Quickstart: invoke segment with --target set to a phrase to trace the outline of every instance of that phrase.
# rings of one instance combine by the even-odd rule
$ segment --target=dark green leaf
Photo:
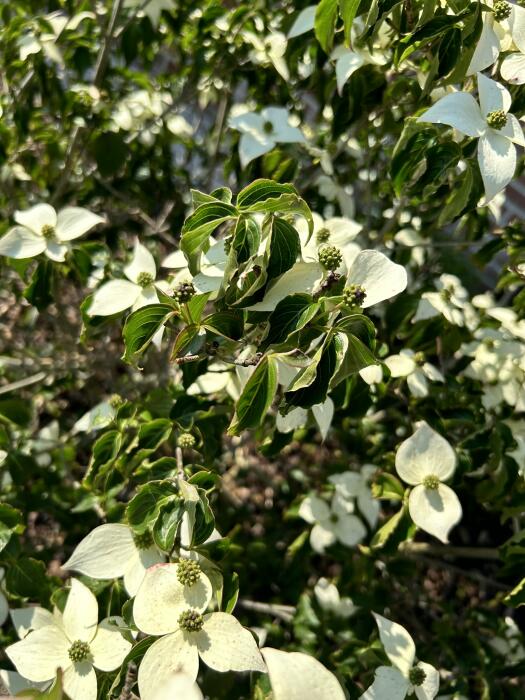
[[[123,335],[125,346],[125,352],[123,358],[126,362],[134,364],[139,356],[144,352],[151,342],[155,334],[171,317],[175,315],[173,308],[166,304],[151,304],[138,309],[127,317],[123,330]]]
[[[277,369],[276,360],[272,357],[264,357],[258,365],[246,384],[237,403],[235,415],[228,430],[228,434],[237,435],[245,429],[257,427],[263,420],[274,398],[277,388]]]

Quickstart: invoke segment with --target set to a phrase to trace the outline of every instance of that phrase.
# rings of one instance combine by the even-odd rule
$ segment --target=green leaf
[[[321,46],[326,54],[330,53],[333,46],[335,28],[338,15],[338,0],[321,0],[317,6],[314,28],[315,35]]]
[[[334,336],[338,358],[338,367],[330,385],[333,389],[338,384],[349,376],[358,372],[362,369],[378,362],[371,350],[358,338],[350,333],[342,334],[339,333]]]
[[[425,155],[427,166],[425,171],[417,183],[418,188],[426,186],[434,183],[438,185],[449,169],[456,166],[460,159],[462,154],[461,148],[456,144],[452,142],[440,143],[429,147]]]
[[[503,599],[503,603],[512,607],[519,607],[525,604],[525,578],[523,578],[518,585],[509,592]]]
[[[261,236],[261,232],[259,226],[253,219],[246,217],[240,217],[238,221],[233,235],[232,244],[232,248],[235,252],[238,265],[242,264],[257,253],[260,244]]]
[[[401,39],[399,43],[398,56],[396,60],[396,65],[398,65],[424,44],[444,33],[452,26],[455,25],[464,13],[458,15],[442,15],[435,17],[411,34]]]
[[[116,460],[122,445],[122,434],[116,430],[110,430],[97,439],[93,446],[91,459],[83,481],[87,486],[99,486],[101,481],[109,472]]]
[[[9,541],[13,533],[21,533],[25,529],[22,512],[6,503],[0,503],[0,552],[3,550]]]
[[[407,514],[407,509],[406,505],[403,505],[400,510],[387,521],[374,535],[369,546],[373,549],[380,549],[386,546],[389,541],[394,535],[397,529],[401,526],[403,519]]]
[[[137,493],[131,500],[126,509],[126,514],[128,522],[132,529],[138,534],[142,534],[147,531],[151,531],[162,509],[170,504],[176,505],[181,499],[178,486],[169,480],[153,481],[139,488]]]
[[[272,221],[270,236],[268,240],[269,252],[269,258],[267,266],[267,277],[268,281],[280,276],[288,270],[294,265],[301,250],[299,235],[295,228],[284,219],[275,216]]]
[[[318,302],[313,302],[312,297],[307,294],[294,294],[283,299],[278,303],[275,309],[270,315],[268,320],[269,324],[269,331],[265,343],[266,345],[277,344],[284,342],[290,334],[299,330],[312,320],[320,308]]]
[[[202,320],[202,326],[211,332],[226,338],[236,340],[241,338],[244,327],[244,312],[231,310],[213,313]]]
[[[121,135],[113,132],[107,132],[99,135],[93,143],[91,149],[98,168],[99,173],[103,177],[107,177],[115,174],[124,164],[130,152],[128,146]]]
[[[271,355],[262,359],[249,379],[244,388],[236,406],[236,411],[228,430],[228,435],[237,435],[245,429],[257,427],[263,420],[274,398],[278,385],[277,365],[276,361]]]
[[[316,353],[311,363],[297,374],[285,394],[285,403],[288,410],[293,407],[309,408],[325,400],[332,377],[337,365],[336,341],[334,337],[330,337]]]
[[[126,320],[123,330],[123,335],[125,346],[125,352],[122,359],[131,364],[135,364],[138,357],[144,352],[151,342],[155,334],[171,317],[175,315],[173,308],[166,304],[152,304],[140,308],[129,315]]]
[[[168,439],[171,434],[173,428],[173,424],[171,420],[166,418],[159,418],[140,425],[138,436],[137,449],[142,450],[154,451],[164,442]]]
[[[378,499],[393,500],[402,500],[404,496],[405,490],[403,485],[397,477],[387,472],[382,472],[375,476],[371,488],[373,497]]]
[[[236,606],[239,595],[240,584],[239,583],[239,575],[234,571],[231,575],[224,578],[224,583],[222,592],[221,609],[222,610],[227,613],[232,614]]]
[[[339,9],[344,25],[344,34],[346,45],[351,46],[351,31],[354,19],[358,11],[361,0],[339,0]]]
[[[181,233],[181,249],[185,254],[189,264],[190,272],[195,275],[199,270],[200,254],[208,249],[208,241],[210,236],[219,225],[238,216],[238,212],[235,206],[217,200],[200,205],[185,221]]]
[[[398,196],[400,195],[404,184],[414,176],[418,171],[424,161],[424,157],[427,150],[434,141],[436,136],[436,132],[435,128],[409,122],[397,145],[391,162],[390,171],[395,191]],[[404,142],[406,131],[417,129],[417,131]]]
[[[199,499],[195,505],[195,517],[192,535],[191,546],[195,547],[204,543],[211,535],[215,526],[215,518],[207,497],[205,493],[202,489],[198,488]]]
[[[298,194],[295,188],[292,184],[279,183],[272,180],[262,179],[256,180],[239,192],[236,203],[238,208],[242,211],[253,211],[253,207],[261,204],[270,200],[278,199],[282,195],[287,193]]]
[[[42,561],[29,557],[25,557],[14,561],[10,561],[9,566],[6,571],[5,584],[8,591],[14,595],[40,601],[46,605],[51,593],[50,580],[46,573],[46,567]]]
[[[24,298],[32,305],[40,311],[46,308],[53,300],[54,264],[51,260],[41,260],[38,264],[32,276],[30,284],[26,288],[23,293]]]
[[[168,553],[172,551],[185,510],[183,499],[178,499],[170,502],[162,508],[153,528],[153,539],[156,545],[163,551]]]
[[[458,61],[462,48],[462,31],[457,27],[452,27],[446,31],[441,40],[438,51],[439,63],[437,78],[444,77],[454,69]]]
[[[438,226],[442,226],[453,221],[459,217],[468,204],[474,183],[474,179],[472,167],[468,161],[466,161],[467,167],[460,177],[458,182],[452,190],[451,194],[441,211],[438,220]]]

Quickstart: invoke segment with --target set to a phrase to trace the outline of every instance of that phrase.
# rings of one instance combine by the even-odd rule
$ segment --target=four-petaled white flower
[[[416,322],[433,318],[441,314],[450,324],[467,327],[472,330],[477,324],[478,318],[475,310],[469,302],[469,295],[457,276],[444,273],[435,282],[437,292],[423,292],[417,310],[412,322]]]
[[[485,204],[493,199],[496,194],[505,188],[512,179],[516,168],[516,151],[514,143],[525,147],[525,138],[520,124],[517,118],[508,112],[512,101],[510,93],[500,84],[478,72],[479,105],[470,93],[458,92],[447,94],[421,116],[417,121],[445,124],[451,126],[467,136],[479,138],[478,149],[478,162],[485,189]]]
[[[144,306],[158,302],[156,287],[167,289],[167,285],[161,282],[156,282],[156,268],[153,256],[136,238],[133,257],[129,265],[124,268],[124,273],[128,280],[119,279],[112,280],[102,285],[93,295],[92,301],[87,314],[93,316],[107,316],[118,313],[131,307],[134,311]],[[156,345],[160,344],[164,330],[164,326],[160,327],[152,340]]]
[[[517,46],[521,52],[525,43],[525,9],[513,3],[506,2],[506,0],[486,0],[485,5],[492,9],[483,13],[483,28],[467,71],[467,76],[480,72],[493,65],[497,60],[501,52],[506,52]],[[508,55],[502,63],[501,70],[502,77],[506,80],[503,70],[503,66],[509,57]]]
[[[390,369],[391,377],[396,378],[402,377],[406,378],[408,387],[412,395],[420,398],[428,396],[428,381],[444,383],[445,379],[440,371],[432,364],[424,361],[424,357],[410,349],[404,349],[397,355],[391,355],[384,360],[384,364]]]
[[[338,92],[341,96],[345,84],[353,74],[357,70],[365,65],[370,65],[383,66],[389,62],[389,55],[382,50],[371,51],[366,47],[362,47],[350,49],[344,46],[339,46],[332,52],[331,59],[335,61],[336,79]]]
[[[186,560],[177,564],[161,564],[149,569],[134,601],[133,614],[135,623],[142,632],[157,636],[164,635],[149,647],[139,667],[138,680],[141,700],[154,700],[156,691],[173,673],[180,672],[186,675],[193,681],[198,677],[199,656],[208,667],[220,672],[253,670],[264,672],[266,668],[253,636],[232,615],[221,612],[205,614],[212,596],[212,585],[193,560]]]
[[[134,537],[130,528],[123,524],[105,524],[95,528],[80,542],[69,559],[63,564],[62,568],[79,572],[94,579],[105,580],[123,577],[126,590],[130,596],[134,596],[137,592],[149,567],[164,561],[164,557],[154,544],[149,533]]]
[[[124,7],[130,8],[135,11],[139,10],[148,16],[155,28],[159,23],[162,11],[164,10],[171,11],[174,7],[173,0],[149,0],[149,2],[144,2],[144,0],[125,0]]]
[[[325,220],[318,214],[314,212],[312,216],[313,220],[313,233],[310,237],[306,220],[301,218],[296,221],[295,227],[299,234],[301,245],[301,256],[304,262],[319,262],[319,249],[326,245],[334,246],[340,249],[343,257],[342,269],[346,272],[362,248],[354,241],[362,229],[362,225],[346,217],[332,217]]]
[[[14,218],[18,225],[10,229],[0,240],[0,254],[10,258],[21,259],[34,257],[44,252],[52,261],[63,262],[68,248],[67,243],[83,235],[95,226],[105,222],[103,218],[83,208],[75,207],[67,207],[61,210],[58,214],[50,204],[38,204],[25,211],[16,211]]]
[[[356,499],[359,510],[368,522],[371,528],[375,528],[380,510],[380,505],[378,500],[373,498],[370,486],[370,481],[373,475],[376,471],[376,467],[370,464],[362,465],[360,472],[347,471],[342,473],[331,475],[327,480],[334,485],[338,493],[346,500]]]
[[[48,25],[50,30],[42,31],[37,22],[33,22],[33,26],[32,30],[26,33],[22,34],[18,40],[18,44],[20,60],[25,61],[30,55],[37,54],[41,52],[49,59],[63,67],[64,63],[62,55],[56,44],[61,34],[66,30],[70,30],[74,31],[84,19],[96,19],[96,15],[92,12],[82,12],[70,18],[58,11],[42,16],[42,20]]]
[[[230,117],[229,126],[241,132],[239,144],[239,153],[241,164],[244,168],[254,159],[270,151],[279,143],[305,143],[305,137],[299,128],[290,124],[290,116],[286,108],[279,107],[267,107],[258,112],[246,112]]]
[[[68,696],[77,700],[97,700],[97,679],[94,667],[105,672],[113,671],[121,665],[132,646],[121,634],[118,625],[124,623],[118,618],[107,618],[98,624],[98,606],[96,598],[86,586],[76,580],[72,580],[70,592],[68,596],[63,615],[57,613],[49,618],[49,623],[31,632],[23,639],[7,648],[6,653],[20,674],[30,681],[41,682],[54,680],[58,667],[63,670],[63,687]]]
[[[402,480],[414,487],[409,494],[409,512],[412,519],[418,527],[446,543],[451,529],[460,521],[462,514],[461,504],[454,491],[443,483],[453,475],[456,465],[456,456],[449,442],[428,426],[427,422],[422,422],[413,435],[402,443],[397,451],[395,459],[396,471]]]
[[[347,501],[335,492],[330,505],[316,495],[307,496],[302,502],[299,508],[298,515],[308,523],[313,525],[310,535],[310,543],[315,552],[323,554],[326,548],[334,544],[338,541],[344,545],[350,547],[357,545],[366,535],[366,528],[358,517],[353,514],[354,507],[352,502]]]
[[[252,62],[263,66],[273,64],[276,70],[285,81],[289,81],[289,71],[284,57],[287,49],[287,40],[285,35],[280,32],[274,32],[263,38],[253,32],[245,31],[241,34],[253,47],[249,57]]]
[[[416,652],[414,641],[406,629],[397,623],[391,621],[373,612],[378,628],[381,642],[392,666],[381,666],[376,670],[374,682],[361,696],[361,700],[402,700],[409,694],[415,693],[418,700],[434,700],[439,690],[439,673],[432,665],[420,661],[415,664]]]

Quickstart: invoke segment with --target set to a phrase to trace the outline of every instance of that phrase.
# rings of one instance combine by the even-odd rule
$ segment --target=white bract
[[[115,417],[116,412],[115,408],[110,401],[103,401],[96,405],[77,420],[73,426],[72,431],[73,434],[80,432],[90,432],[104,428],[112,422]]]
[[[486,5],[492,7],[492,11],[484,12],[483,17],[483,28],[477,45],[468,68],[467,75],[471,75],[481,71],[493,65],[498,59],[500,52],[506,52],[516,46],[523,52],[525,36],[525,10],[517,5],[499,1],[499,5],[506,9],[508,16],[497,20],[494,13],[494,7],[495,3],[491,0],[487,0]]]
[[[332,217],[325,220],[318,214],[314,212],[312,216],[314,225],[312,235],[310,236],[306,219],[298,219],[295,223],[295,227],[299,234],[301,245],[301,256],[304,262],[318,262],[320,248],[325,245],[330,245],[339,248],[343,256],[343,262],[342,267],[345,272],[349,268],[362,248],[354,241],[362,229],[362,225],[346,217]]]
[[[58,214],[50,204],[38,204],[25,211],[16,211],[14,216],[17,226],[11,228],[0,240],[0,255],[16,259],[32,258],[44,252],[52,261],[63,262],[68,248],[68,242],[83,235],[97,225],[105,222],[103,218],[83,208],[75,207],[67,207],[61,210]]]
[[[63,687],[68,696],[77,700],[97,700],[97,678],[94,668],[107,672],[117,669],[122,663],[132,646],[122,635],[117,625],[123,622],[118,618],[107,618],[98,623],[98,605],[95,597],[85,585],[73,579],[63,614],[50,615],[49,623],[31,632],[20,641],[8,647],[6,653],[21,675],[32,682],[42,682],[54,680],[58,667],[63,670]]]
[[[123,524],[105,524],[97,527],[78,544],[70,558],[63,564],[63,568],[76,571],[94,579],[106,580],[123,577],[126,590],[130,596],[134,596],[137,592],[149,567],[164,561],[164,557],[153,543],[152,538],[146,534],[135,538],[130,528]]]
[[[314,4],[303,9],[296,17],[288,33],[288,38],[294,38],[314,29],[315,17],[317,6]]]
[[[444,383],[445,379],[440,371],[433,365],[427,362],[411,349],[404,349],[397,355],[391,355],[384,360],[384,364],[390,369],[391,377],[396,378],[402,377],[406,378],[408,387],[412,395],[419,398],[428,396],[428,381]]]
[[[135,11],[139,10],[148,16],[154,26],[157,26],[160,20],[161,14],[163,10],[172,10],[174,6],[173,0],[149,0],[149,2],[144,2],[144,0],[125,0],[124,7],[130,8],[131,11]]]
[[[305,143],[305,138],[299,127],[291,125],[289,112],[283,107],[267,107],[258,112],[247,112],[239,113],[231,117],[228,125],[241,133],[239,144],[239,153],[241,164],[244,168],[254,159],[270,151],[279,143]]]
[[[344,499],[349,500],[355,499],[360,512],[368,522],[371,528],[375,527],[380,510],[380,505],[378,500],[373,498],[370,486],[370,482],[376,470],[376,466],[369,465],[363,465],[360,472],[347,471],[342,473],[331,475],[327,480],[334,485],[337,491]]]
[[[321,608],[327,612],[339,617],[346,618],[352,615],[357,609],[350,598],[346,597],[341,597],[335,584],[328,581],[325,577],[321,577],[314,586],[314,594]]]
[[[508,112],[512,101],[510,93],[500,84],[478,72],[479,105],[470,93],[456,92],[445,95],[419,118],[418,122],[429,122],[449,125],[469,137],[479,138],[478,149],[478,161],[485,189],[485,203],[489,202],[499,192],[504,189],[513,178],[516,167],[516,151],[514,143],[525,147],[525,140],[521,126],[517,118]]]
[[[354,506],[350,503],[335,492],[330,505],[316,495],[307,496],[302,502],[299,508],[298,515],[308,523],[313,525],[310,535],[310,544],[315,551],[322,554],[326,548],[334,544],[338,541],[347,547],[352,547],[361,542],[366,535],[366,528],[358,517],[353,514]]]
[[[75,30],[83,20],[88,18],[95,19],[96,15],[91,12],[82,12],[70,18],[58,11],[42,16],[42,20],[49,26],[50,30],[43,30],[41,26],[36,22],[33,23],[33,29],[20,37],[17,42],[18,43],[20,60],[24,61],[31,55],[37,54],[41,52],[50,60],[63,67],[64,63],[62,55],[56,44],[61,34],[67,30]]]
[[[396,471],[402,480],[414,487],[409,494],[409,512],[412,519],[418,527],[446,543],[451,529],[460,521],[462,514],[461,504],[454,491],[443,482],[452,476],[456,467],[456,456],[450,444],[440,435],[428,426],[427,422],[422,422],[413,435],[403,442],[398,449],[395,458]]]
[[[182,673],[178,672],[172,675],[163,683],[159,686],[153,697],[153,700],[174,700],[178,698],[180,700],[203,700],[203,696],[197,684],[188,676]]]
[[[276,426],[279,432],[287,433],[307,425],[308,419],[308,411],[300,407],[296,407],[284,415],[277,413],[276,420]],[[326,439],[335,411],[334,404],[331,398],[327,396],[327,399],[322,403],[314,405],[310,409],[324,441]],[[288,382],[283,383],[286,386]]]
[[[138,678],[141,700],[155,700],[157,689],[175,673],[183,673],[193,681],[198,677],[199,657],[209,667],[217,671],[265,671],[266,667],[252,635],[230,614],[219,612],[204,614],[212,598],[212,587],[208,578],[197,567],[192,583],[183,583],[188,561],[177,564],[162,564],[149,569],[134,601],[133,614],[135,623],[142,632],[157,636],[164,635],[149,647],[140,664]]]
[[[372,52],[366,47],[362,47],[351,49],[341,46],[332,51],[331,59],[335,61],[336,79],[338,92],[341,94],[346,83],[355,71],[367,64],[381,66],[385,66],[390,60],[390,56],[380,49]]]
[[[361,696],[361,700],[402,700],[408,695],[414,693],[419,700],[434,700],[439,690],[439,673],[434,667],[427,663],[420,661],[416,663],[416,651],[414,641],[406,629],[397,623],[391,621],[373,612],[378,628],[381,642],[392,666],[381,666],[376,670],[374,682]]]
[[[272,692],[273,700],[345,700],[345,694],[335,676],[329,671],[316,659],[310,655],[299,652],[285,652],[266,646],[262,651],[268,670]]]

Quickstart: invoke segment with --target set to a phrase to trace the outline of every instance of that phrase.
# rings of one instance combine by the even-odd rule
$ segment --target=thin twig
[[[0,394],[11,392],[39,382],[47,376],[45,372],[38,372],[36,374],[0,387]]]
[[[407,554],[428,554],[441,557],[464,558],[486,560],[498,560],[500,557],[498,548],[453,546],[443,545],[436,545],[428,543],[412,542],[405,542],[399,548],[400,552]]]
[[[241,608],[252,611],[270,615],[286,622],[291,622],[297,609],[293,606],[277,604],[269,604],[243,599],[242,598],[238,600],[238,604]]]

